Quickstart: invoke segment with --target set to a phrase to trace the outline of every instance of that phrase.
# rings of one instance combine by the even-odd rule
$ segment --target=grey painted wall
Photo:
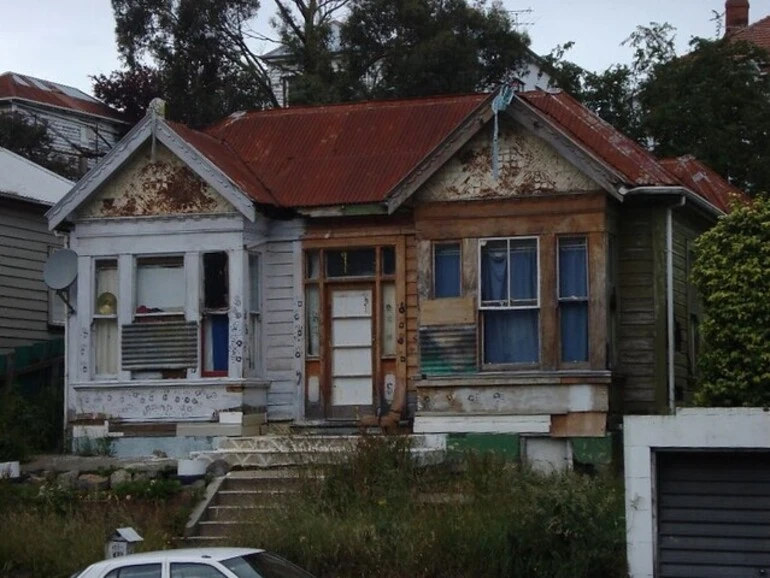
[[[61,247],[61,240],[48,231],[47,222],[44,216],[47,206],[13,200],[0,197],[0,353],[15,347],[63,336],[63,329],[54,329],[49,326],[49,293],[43,281],[42,269],[51,247]]]

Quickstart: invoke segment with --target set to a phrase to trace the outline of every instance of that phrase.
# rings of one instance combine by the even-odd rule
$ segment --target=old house
[[[63,304],[43,283],[43,266],[50,253],[61,246],[62,240],[49,231],[45,214],[48,209],[65,195],[73,183],[5,149],[0,148],[0,355],[22,346],[28,346],[63,337],[64,311]]]
[[[114,145],[129,127],[129,123],[116,111],[84,92],[73,87],[12,72],[0,73],[0,113],[19,113],[33,123],[45,123],[52,140],[54,150],[76,168],[77,172],[82,175],[89,169]]]
[[[501,91],[494,93],[237,113],[199,133],[150,113],[49,213],[50,227],[64,231],[79,259],[74,313],[68,322],[68,418],[76,436],[116,435],[119,452],[139,452],[154,448],[177,453],[213,445],[217,436],[246,436],[265,432],[264,424],[288,422],[296,427],[370,424],[446,434],[463,444],[492,433],[496,442],[551,464],[600,460],[606,449],[606,420],[612,411],[660,412],[678,395],[685,395],[697,344],[697,302],[686,281],[689,242],[724,211],[730,187],[690,157],[662,164],[563,93]]]

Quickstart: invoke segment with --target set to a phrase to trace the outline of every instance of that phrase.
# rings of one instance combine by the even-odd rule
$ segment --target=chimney
[[[749,20],[749,0],[726,0],[725,5],[725,35],[729,35],[738,31],[748,26]]]

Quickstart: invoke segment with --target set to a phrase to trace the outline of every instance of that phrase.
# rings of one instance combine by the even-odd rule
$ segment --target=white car
[[[101,561],[72,576],[72,578],[314,578],[312,575],[277,555],[264,550],[247,548],[197,548],[159,551],[140,553]]]

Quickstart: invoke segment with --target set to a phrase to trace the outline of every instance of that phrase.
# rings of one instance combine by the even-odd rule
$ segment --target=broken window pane
[[[382,275],[395,275],[395,247],[383,247],[381,251],[381,271]]]
[[[375,266],[376,254],[374,248],[359,249],[338,251],[328,251],[325,253],[326,259],[326,273],[327,277],[373,277],[375,274]]]
[[[228,256],[226,252],[213,252],[203,254],[204,284],[204,309],[224,309],[228,307],[229,302],[228,293]]]

